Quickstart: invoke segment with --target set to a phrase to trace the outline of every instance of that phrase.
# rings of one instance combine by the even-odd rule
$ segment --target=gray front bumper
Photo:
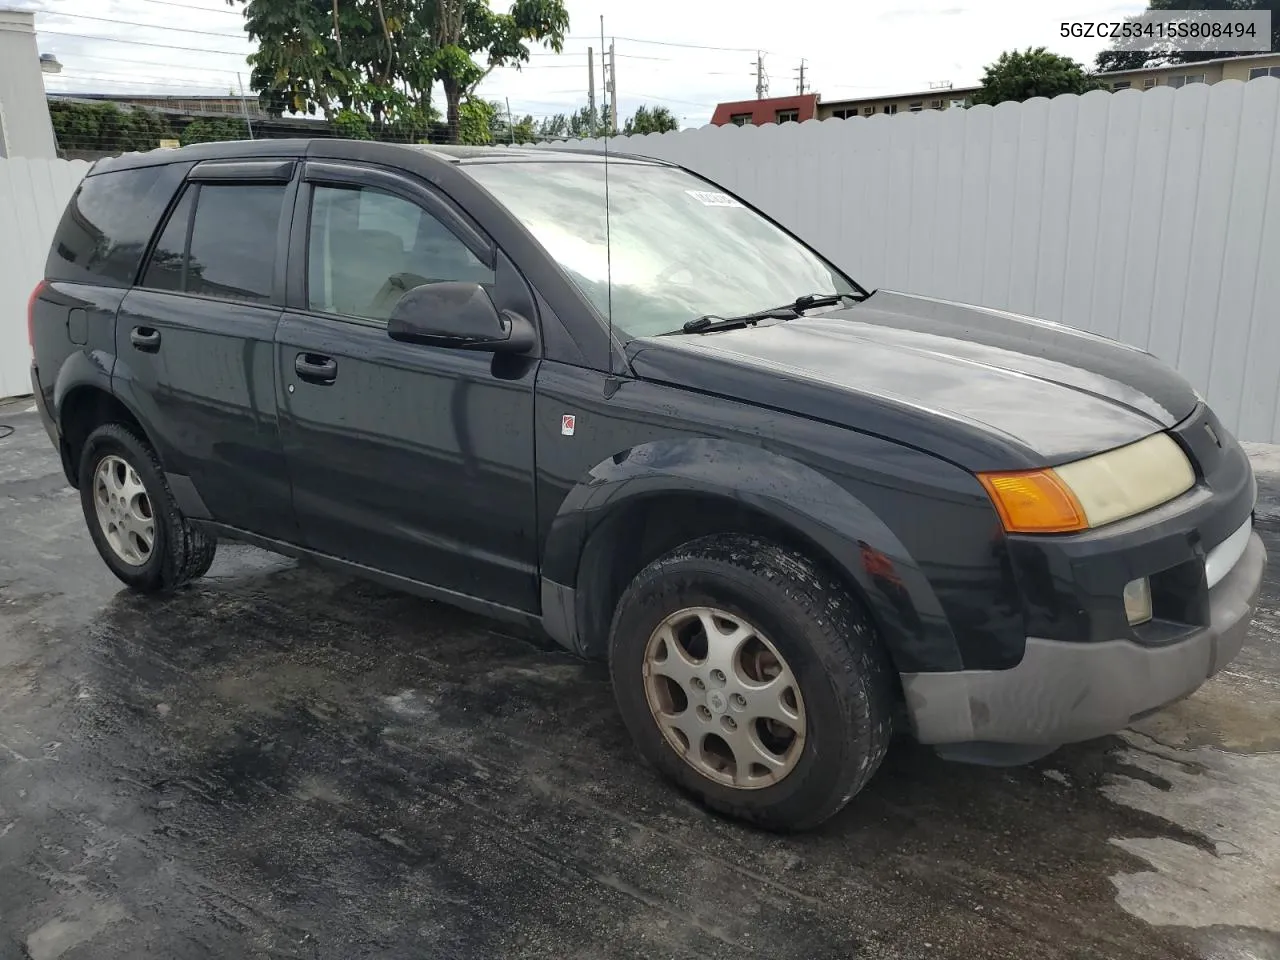
[[[1242,556],[1227,576],[1210,591],[1211,624],[1187,638],[1164,647],[1145,647],[1123,639],[1098,643],[1076,643],[1028,638],[1023,660],[1011,669],[902,674],[907,705],[919,741],[932,745],[973,742],[1055,745],[1089,739],[1122,730],[1137,716],[1188,696],[1237,655],[1247,634],[1266,562],[1266,550],[1255,532]]]

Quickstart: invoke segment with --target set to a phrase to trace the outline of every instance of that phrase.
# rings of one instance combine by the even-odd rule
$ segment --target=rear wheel
[[[891,670],[865,611],[846,589],[804,556],[759,538],[734,534],[707,537],[682,546],[643,569],[620,600],[611,629],[610,669],[622,716],[643,755],[676,784],[712,808],[771,829],[798,830],[816,826],[842,808],[874,774],[891,740],[893,707]]]
[[[173,589],[204,574],[211,565],[216,551],[217,539],[193,527],[178,510],[153,449],[126,426],[108,423],[95,429],[84,442],[79,469],[79,484],[82,506],[91,537],[104,561],[119,579],[141,593]]]

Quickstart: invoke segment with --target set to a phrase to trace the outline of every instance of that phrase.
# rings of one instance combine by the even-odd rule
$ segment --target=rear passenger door
[[[448,199],[414,178],[355,164],[311,161],[299,192],[290,260],[290,305],[277,330],[282,435],[293,481],[295,512],[305,544],[317,551],[507,607],[530,611],[538,609],[534,490],[533,389],[538,355],[505,355],[397,342],[388,337],[387,322],[397,301],[413,287],[434,281],[469,281],[483,285],[499,308],[512,310],[536,322],[531,290],[509,260]]]
[[[273,341],[284,298],[284,274],[296,165],[292,160],[206,161],[192,170],[145,262],[138,285],[123,300],[116,324],[117,352],[116,386],[151,424],[173,491],[186,512],[276,539],[295,540],[290,488],[277,425]]]

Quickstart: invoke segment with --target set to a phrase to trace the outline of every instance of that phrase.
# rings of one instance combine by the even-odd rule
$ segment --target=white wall
[[[52,159],[57,156],[53,131],[47,107],[32,12],[0,9],[0,157],[19,157]]]
[[[1069,96],[961,110],[757,127],[714,127],[611,141],[615,149],[673,160],[719,181],[802,235],[864,283],[987,305],[1060,321],[1145,347],[1183,372],[1242,439],[1280,442],[1280,79]]]
[[[66,203],[90,164],[82,161],[0,159],[0,398],[30,393],[30,354],[26,325],[28,296],[42,277],[50,244]]]
[[[803,235],[867,286],[882,286],[994,306],[1060,321],[1140,345],[1183,371],[1242,440],[1280,442],[1280,78],[1068,97],[989,107],[753,128],[719,127],[612,141],[617,149],[675,160],[720,181]],[[61,208],[87,164],[0,160],[0,396],[28,391],[25,298],[38,279]]]

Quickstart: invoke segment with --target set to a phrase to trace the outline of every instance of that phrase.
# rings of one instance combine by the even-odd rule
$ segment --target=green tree
[[[367,119],[362,115],[352,110],[344,109],[337,112],[330,122],[335,133],[341,138],[359,140],[373,140]]]
[[[493,104],[479,98],[469,97],[459,105],[457,129],[450,127],[450,142],[461,144],[486,144],[492,142],[492,130],[498,113]]]
[[[226,118],[199,118],[191,122],[182,130],[179,139],[182,146],[199,143],[250,139],[245,121]]]
[[[575,138],[580,139],[604,135],[606,129],[607,109],[602,108],[593,112],[589,105],[585,105],[570,114],[558,114],[541,120],[535,127],[536,136],[541,139],[556,139]]]
[[[1043,46],[1020,51],[1005,52],[993,63],[986,66],[981,88],[974,98],[975,103],[996,104],[1006,101],[1024,101],[1037,96],[1050,98],[1063,94],[1080,94],[1102,87],[1101,82],[1086,72],[1083,66],[1073,59],[1048,52]]]
[[[47,104],[58,148],[62,150],[113,152],[145,151],[158,148],[160,140],[172,138],[173,134],[166,119],[160,115],[142,108],[120,107],[112,103],[87,103],[64,100],[52,100]]]
[[[535,142],[538,138],[537,127],[532,115],[526,115],[523,119],[514,121],[512,140],[518,144]]]
[[[543,139],[568,137],[568,117],[564,114],[557,114],[551,117],[544,118],[538,122],[536,129],[537,136]]]
[[[1186,49],[1176,51],[1167,49],[1153,51],[1105,50],[1098,54],[1095,60],[1097,68],[1104,71],[1135,69],[1166,64],[1189,63],[1210,59],[1250,54],[1246,52],[1235,54],[1229,52]],[[1270,50],[1280,50],[1280,0],[1148,0],[1148,11],[1203,10],[1229,12],[1252,11],[1270,11],[1272,32]],[[1180,40],[1179,45],[1185,48],[1194,45],[1194,40]]]
[[[679,130],[679,122],[666,106],[657,106],[651,110],[642,104],[624,124],[624,134],[629,135],[672,132]]]
[[[460,106],[463,100],[472,96],[481,81],[494,69],[501,66],[520,66],[529,60],[529,42],[538,42],[558,53],[562,51],[564,38],[569,26],[569,16],[562,0],[515,0],[507,13],[494,13],[486,0],[435,0],[431,36],[435,46],[434,76],[441,84],[446,100],[446,121],[453,141],[460,141]],[[477,62],[476,56],[484,60],[484,66]]]
[[[366,119],[374,136],[394,131],[397,136],[425,135],[431,121],[430,93],[434,70],[434,5],[420,0],[274,0],[226,0],[230,5],[244,4],[246,32],[259,46],[250,57],[252,86],[264,110],[275,117],[286,111],[323,114],[332,120],[345,109]]]

